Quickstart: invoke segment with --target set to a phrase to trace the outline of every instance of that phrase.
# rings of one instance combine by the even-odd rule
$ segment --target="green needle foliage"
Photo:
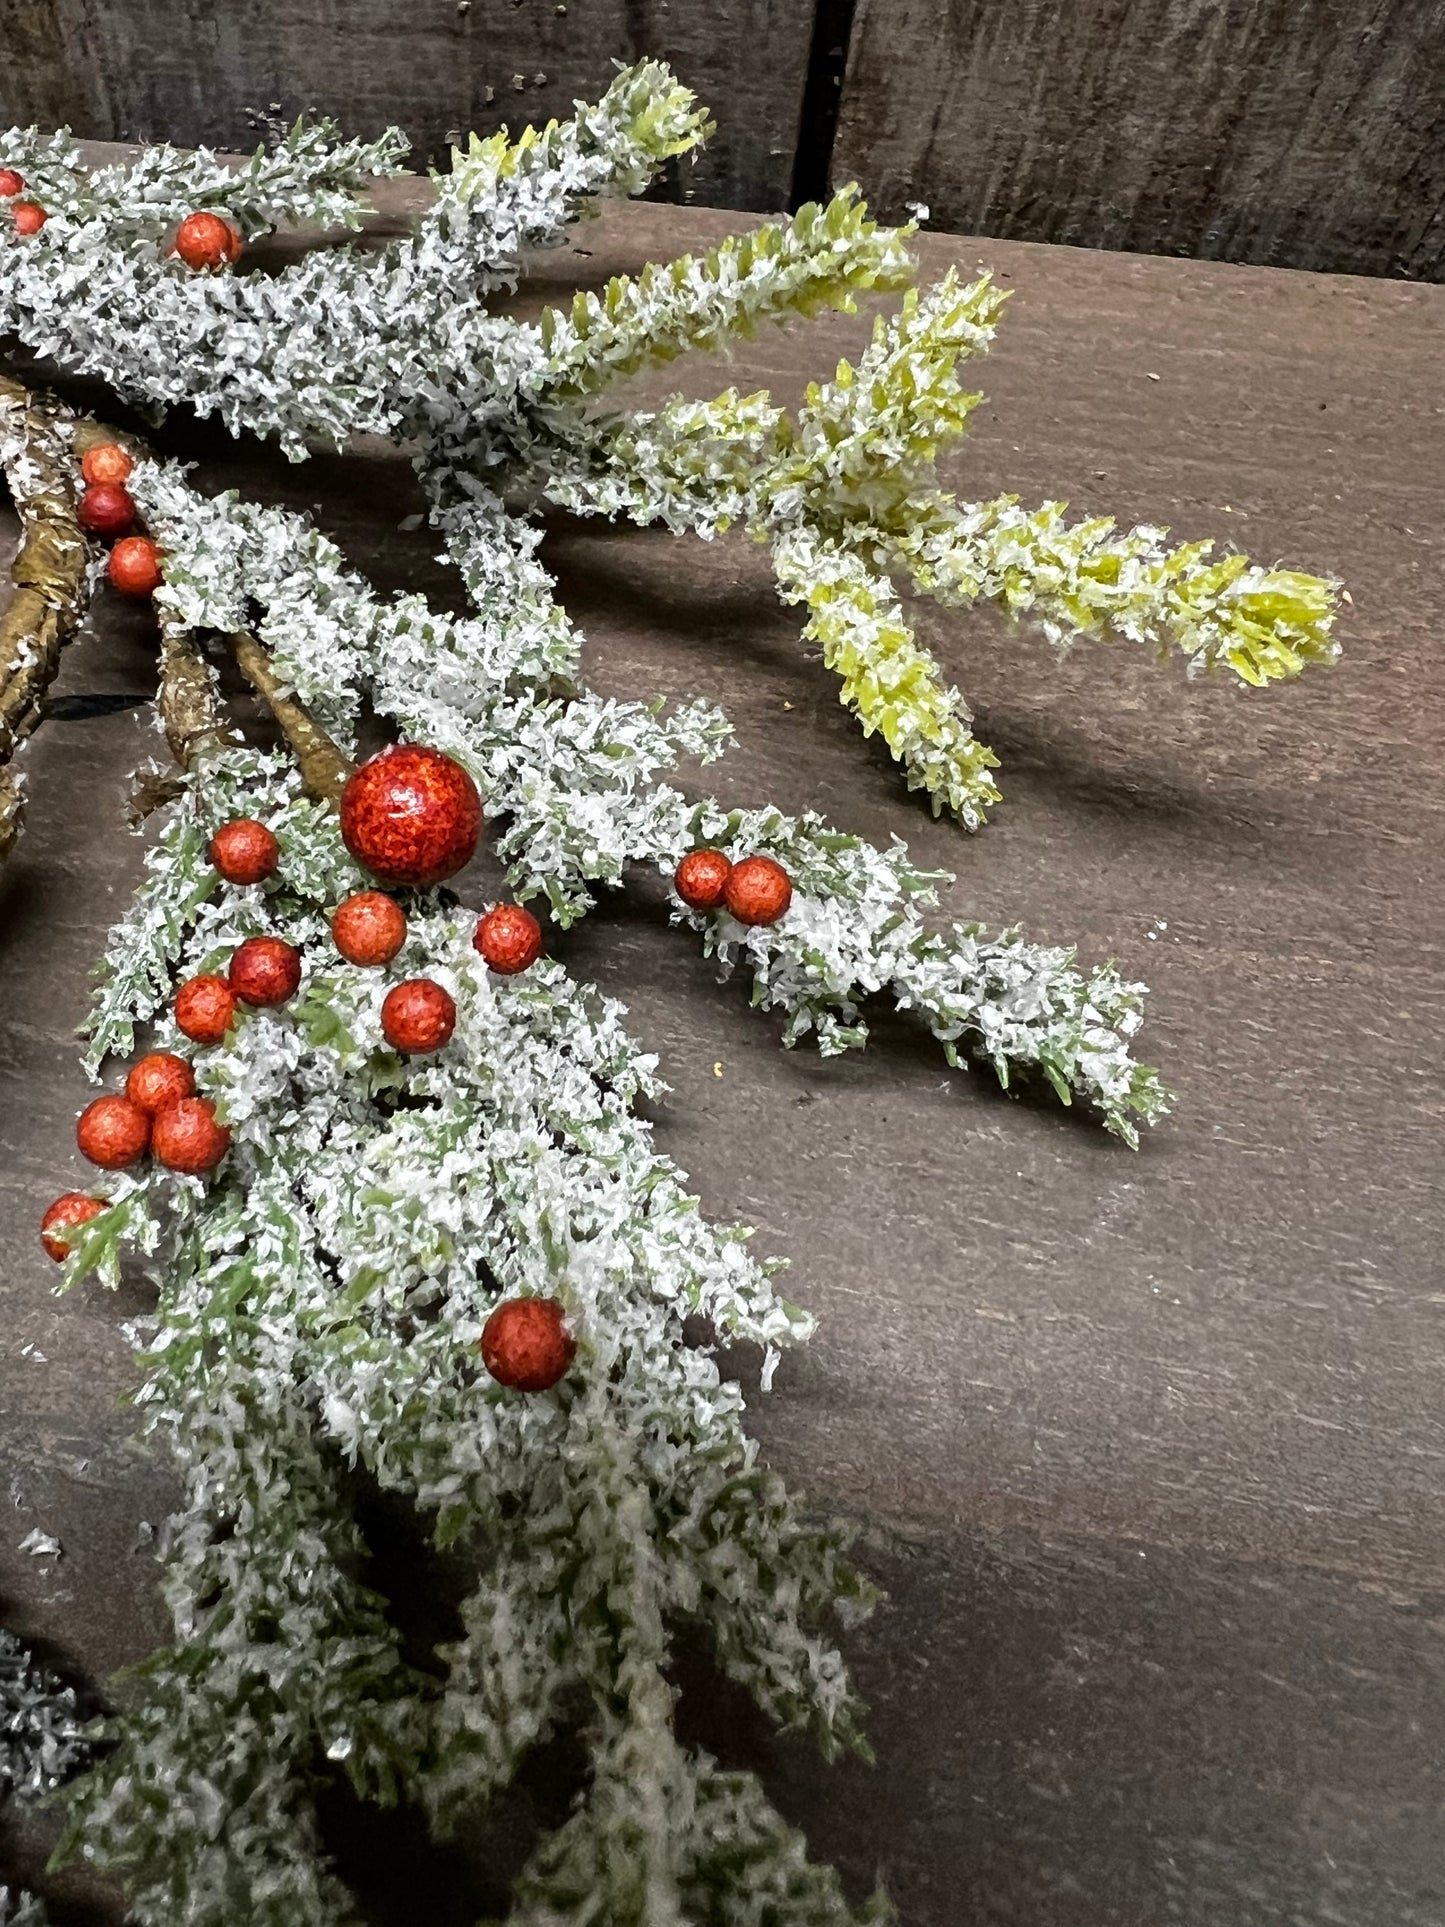
[[[674,1642],[687,1628],[779,1727],[809,1730],[827,1755],[865,1747],[837,1636],[872,1600],[837,1526],[813,1517],[759,1461],[714,1342],[757,1347],[761,1382],[812,1326],[738,1227],[710,1225],[636,1108],[664,1088],[617,1005],[546,960],[514,980],[490,975],[470,945],[473,917],[446,891],[407,892],[408,943],[383,974],[345,964],[328,938],[329,910],[367,880],[287,762],[209,733],[148,856],[145,882],[110,941],[88,1030],[91,1076],[145,1037],[175,1048],[172,989],[262,932],[302,948],[303,987],[282,1009],[249,1011],[194,1067],[233,1141],[210,1181],[143,1167],[110,1182],[107,1210],[77,1232],[65,1282],[143,1269],[157,1303],[135,1326],[142,1426],[173,1452],[185,1487],[164,1551],[173,1642],[124,1680],[110,1745],[74,1789],[66,1849],[125,1878],[137,1927],[351,1927],[358,1909],[325,1855],[317,1802],[340,1779],[364,1802],[413,1802],[441,1835],[507,1786],[530,1750],[562,1726],[581,1732],[588,1769],[572,1816],[533,1845],[509,1918],[521,1927],[832,1927],[885,1919],[883,1902],[852,1902],[749,1777],[680,1742],[672,1724]],[[690,849],[772,853],[791,873],[794,902],[772,928],[673,907],[671,918],[780,1016],[783,1041],[834,1053],[863,1044],[874,999],[915,1014],[952,1064],[1042,1079],[1130,1144],[1167,1104],[1158,1076],[1132,1055],[1144,990],[1066,949],[935,917],[940,877],[820,820],[683,793],[669,772],[722,754],[730,726],[713,704],[639,705],[596,695],[519,500],[537,498],[710,537],[735,524],[771,547],[780,595],[799,607],[847,702],[934,804],[974,828],[997,798],[996,760],[911,626],[901,590],[997,605],[1054,641],[1112,635],[1264,682],[1331,656],[1329,585],[1043,508],[955,500],[935,472],[978,402],[959,370],[992,340],[1003,298],[987,279],[913,289],[905,232],[875,226],[853,191],[524,323],[495,312],[527,249],[557,244],[600,195],[632,192],[709,130],[690,93],[646,62],[565,123],[469,143],[408,235],[380,249],[328,247],[273,273],[194,275],[167,254],[169,229],[194,206],[218,210],[251,238],[281,223],[357,223],[366,180],[400,166],[400,136],[362,145],[305,124],[240,171],[164,148],[90,175],[69,138],[13,129],[0,146],[51,212],[28,241],[0,226],[0,329],[154,414],[180,402],[304,456],[370,432],[411,446],[441,550],[464,582],[472,613],[444,615],[413,594],[382,600],[305,516],[198,491],[176,465],[142,461],[131,486],[166,567],[158,602],[170,650],[244,628],[346,754],[369,720],[458,758],[482,788],[511,890],[569,924],[640,863],[668,878]],[[671,400],[647,413],[607,405],[615,382],[775,323],[901,290],[864,352],[788,412],[763,395]],[[363,1480],[409,1504],[475,1573],[455,1642],[421,1658],[404,1652],[389,1602],[370,1587],[354,1495]],[[503,1390],[479,1367],[478,1335],[499,1299],[560,1298],[578,1340],[574,1369],[545,1396]],[[378,1021],[389,983],[425,973],[456,997],[456,1036],[430,1058],[398,1058]],[[266,819],[281,843],[279,874],[246,890],[223,886],[205,854],[210,833],[235,815]]]
[[[985,600],[1063,649],[1079,638],[1119,639],[1260,685],[1333,659],[1334,585],[1191,541],[1172,548],[1157,527],[1118,532],[1107,517],[1066,522],[1064,504],[962,501],[939,485],[937,461],[959,442],[979,397],[959,380],[960,365],[988,350],[1006,298],[986,276],[966,286],[951,272],[931,290],[914,289],[906,231],[877,226],[851,187],[828,203],[585,294],[531,325],[495,313],[492,297],[515,284],[523,251],[556,244],[601,195],[631,194],[710,131],[691,94],[659,63],[642,63],[568,122],[469,143],[409,236],[377,252],[343,247],[312,254],[274,275],[193,276],[164,254],[165,231],[189,206],[215,207],[252,236],[284,221],[355,222],[366,176],[396,170],[406,144],[393,130],[376,143],[341,142],[331,125],[303,126],[237,174],[210,157],[152,150],[135,163],[88,175],[65,137],[12,129],[3,145],[53,211],[40,235],[24,242],[0,231],[0,327],[69,367],[97,375],[152,412],[181,400],[243,432],[277,435],[291,455],[365,431],[411,442],[437,509],[537,489],[576,512],[623,514],[708,536],[737,522],[772,546],[781,596],[799,605],[865,732],[879,734],[933,807],[976,829],[999,798],[995,755],[973,737],[967,704],[916,638],[896,582],[950,607]],[[607,410],[607,390],[637,373],[785,321],[902,289],[900,310],[877,320],[869,347],[789,414],[762,397],[675,400],[652,412]]]

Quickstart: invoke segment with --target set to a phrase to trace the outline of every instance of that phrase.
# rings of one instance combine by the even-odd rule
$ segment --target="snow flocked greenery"
[[[828,1751],[862,1743],[833,1628],[869,1601],[835,1530],[815,1524],[755,1459],[741,1399],[686,1319],[776,1355],[810,1331],[736,1228],[708,1226],[633,1106],[661,1088],[617,1007],[549,961],[510,981],[489,975],[469,945],[473,917],[446,892],[411,893],[409,943],[384,980],[342,962],[327,939],[326,911],[361,882],[328,807],[307,798],[285,760],[207,739],[109,951],[90,1029],[92,1073],[150,1024],[172,1046],[171,989],[262,930],[302,945],[303,990],[284,1010],[250,1012],[195,1068],[234,1136],[212,1182],[146,1170],[110,1184],[111,1208],[78,1234],[68,1281],[140,1258],[160,1296],[135,1333],[146,1375],[140,1410],[181,1463],[186,1500],[168,1535],[165,1584],[177,1640],[129,1682],[117,1745],[78,1786],[69,1845],[126,1878],[140,1927],[338,1927],[355,1915],[322,1847],[316,1795],[338,1773],[367,1801],[414,1800],[444,1829],[503,1785],[556,1722],[582,1722],[590,1773],[573,1817],[538,1845],[515,1887],[518,1927],[835,1927],[882,1912],[852,1907],[747,1775],[727,1771],[674,1736],[669,1664],[677,1628],[701,1627],[722,1667],[782,1724],[809,1726]],[[865,728],[881,732],[915,784],[972,828],[995,796],[992,758],[910,628],[892,576],[952,603],[985,598],[1034,621],[1051,641],[1111,633],[1261,682],[1329,657],[1330,590],[1316,581],[1042,511],[956,501],[937,486],[935,457],[968,421],[957,363],[988,346],[1001,301],[987,280],[917,294],[791,416],[763,396],[672,402],[644,416],[601,406],[612,381],[774,320],[907,285],[906,235],[874,226],[853,194],[522,324],[488,312],[525,248],[556,242],[592,196],[633,190],[706,131],[689,94],[646,64],[563,127],[471,144],[407,240],[314,252],[276,274],[193,276],[164,255],[168,229],[191,207],[215,208],[252,236],[279,221],[351,220],[365,178],[396,167],[403,143],[349,144],[305,127],[243,172],[163,151],[89,177],[64,139],[12,132],[0,145],[52,214],[28,243],[0,230],[0,328],[152,410],[180,400],[302,454],[365,429],[412,442],[438,534],[476,610],[464,619],[375,595],[305,517],[198,493],[175,465],[143,463],[132,484],[166,556],[161,608],[172,636],[252,629],[315,718],[349,751],[367,711],[464,761],[483,789],[511,886],[568,923],[637,862],[666,874],[697,844],[775,853],[794,877],[794,907],[770,930],[673,910],[801,1037],[830,1053],[863,1042],[868,997],[918,1012],[953,1059],[1042,1074],[1130,1141],[1165,1095],[1131,1053],[1142,989],[1019,936],[928,923],[938,878],[819,821],[690,798],[661,778],[679,758],[718,755],[729,727],[707,703],[664,712],[600,697],[580,684],[578,641],[538,557],[538,531],[506,504],[526,485],[573,509],[657,519],[704,536],[738,523],[772,545],[781,594],[798,603]],[[419,1669],[360,1573],[367,1549],[353,1509],[357,1466],[479,1557],[460,1640]],[[479,1368],[477,1337],[499,1295],[560,1295],[580,1340],[576,1366],[553,1395],[503,1392]],[[399,1060],[378,1029],[384,982],[425,972],[457,995],[457,1036],[432,1059]],[[221,886],[204,854],[210,830],[237,813],[270,821],[283,847],[278,878],[242,891]]]
[[[30,1802],[50,1793],[82,1767],[89,1753],[83,1720],[77,1708],[74,1692],[38,1664],[15,1636],[0,1629],[0,1807],[8,1797]],[[46,1911],[35,1896],[0,1883],[0,1927],[46,1927]]]
[[[477,502],[499,517],[502,493],[527,484],[574,510],[627,514],[705,535],[738,522],[771,545],[781,595],[799,605],[866,731],[879,731],[916,786],[972,829],[997,797],[994,754],[972,736],[968,707],[916,639],[892,577],[950,606],[989,600],[1061,648],[1080,636],[1115,637],[1262,684],[1333,658],[1331,584],[1192,543],[1171,549],[1157,527],[1118,533],[1107,517],[1068,524],[1062,503],[960,502],[937,484],[936,458],[963,433],[977,396],[961,387],[958,364],[988,349],[1004,299],[987,278],[914,291],[906,231],[877,227],[852,190],[695,256],[618,279],[531,324],[494,314],[488,300],[514,283],[522,250],[555,244],[595,196],[631,192],[708,131],[691,95],[655,62],[621,73],[601,103],[539,133],[472,141],[408,236],[376,252],[349,246],[313,252],[276,274],[194,276],[163,251],[168,229],[191,206],[223,212],[249,237],[281,220],[353,223],[366,177],[396,170],[405,142],[339,143],[330,128],[299,127],[280,148],[234,173],[208,156],[152,150],[137,163],[88,174],[65,138],[14,129],[0,141],[51,211],[39,235],[21,240],[0,231],[0,329],[152,410],[183,400],[241,431],[277,436],[291,455],[365,431],[411,441],[437,509]],[[621,379],[776,321],[907,288],[901,313],[878,322],[870,348],[790,413],[761,395],[674,402],[648,414],[606,408],[606,391]]]

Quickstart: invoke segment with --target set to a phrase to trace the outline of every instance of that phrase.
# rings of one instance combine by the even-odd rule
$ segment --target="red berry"
[[[724,888],[723,901],[728,912],[740,922],[753,927],[774,924],[788,909],[792,895],[792,886],[786,871],[772,858],[760,854],[745,858],[734,866]]]
[[[15,232],[23,236],[33,235],[43,227],[48,217],[44,208],[32,200],[17,200],[12,202],[11,211]]]
[[[183,1058],[171,1052],[153,1052],[140,1059],[128,1074],[125,1093],[131,1101],[153,1118],[165,1106],[194,1095],[196,1088],[192,1066]]]
[[[48,1256],[63,1264],[71,1248],[69,1242],[58,1234],[62,1230],[89,1222],[108,1208],[108,1201],[83,1194],[72,1192],[60,1196],[45,1212],[41,1225],[41,1239]]]
[[[25,184],[23,177],[12,168],[4,167],[0,169],[0,198],[10,198],[22,194]]]
[[[677,867],[673,885],[684,903],[695,910],[706,911],[716,908],[722,897],[733,867],[729,858],[720,850],[702,849],[685,856]]]
[[[206,212],[192,212],[179,225],[173,250],[194,271],[218,269],[235,261],[243,250],[239,233],[219,215]]]
[[[522,906],[511,904],[500,904],[488,911],[478,922],[473,938],[473,945],[494,973],[506,975],[518,974],[531,966],[541,954],[543,942],[542,930],[537,918]]]
[[[85,1158],[105,1169],[122,1169],[134,1163],[145,1153],[151,1135],[151,1118],[127,1096],[105,1095],[95,1100],[82,1112],[77,1125],[77,1143]]]
[[[216,1121],[214,1104],[207,1098],[189,1097],[174,1102],[160,1111],[154,1120],[152,1146],[156,1158],[169,1169],[188,1175],[200,1175],[211,1171],[221,1162],[230,1145],[230,1131]]]
[[[103,536],[118,536],[130,528],[135,518],[135,504],[127,490],[117,484],[99,483],[85,489],[78,508],[78,517],[83,526],[93,533]]]
[[[116,543],[110,554],[107,573],[111,583],[120,593],[139,598],[149,597],[162,581],[157,545],[146,537],[128,537]]]
[[[295,994],[301,979],[301,954],[295,947],[276,937],[259,936],[245,940],[233,953],[228,974],[230,989],[243,1001],[253,1006],[270,1007],[282,1004]]]
[[[345,787],[340,804],[343,839],[353,856],[383,879],[396,884],[424,885],[437,883],[461,870],[474,854],[482,825],[482,804],[471,776],[454,759],[426,746],[402,745],[385,750],[355,771]]]
[[[135,465],[133,459],[118,443],[103,443],[86,451],[81,463],[82,475],[87,484],[123,485],[132,473]]]
[[[576,1353],[576,1342],[566,1328],[564,1306],[555,1299],[528,1297],[505,1301],[492,1312],[484,1327],[480,1343],[483,1362],[489,1374],[501,1384],[524,1392],[540,1392],[551,1388],[566,1374]]]
[[[196,1042],[204,1044],[218,1044],[230,1029],[235,1019],[237,999],[229,984],[218,975],[200,975],[184,983],[177,992],[174,1004],[175,1019],[182,1032]]]
[[[331,919],[333,939],[340,954],[354,965],[372,967],[386,965],[397,955],[406,939],[407,920],[399,905],[381,891],[368,890],[354,894],[340,904]]]
[[[207,852],[213,865],[225,880],[235,885],[252,885],[260,882],[274,874],[278,868],[280,851],[276,837],[265,825],[254,819],[235,819],[222,826],[211,839]]]
[[[456,1008],[454,1000],[444,987],[429,979],[412,979],[395,986],[384,999],[381,1012],[381,1025],[386,1041],[398,1051],[409,1054],[422,1054],[440,1049],[449,1041],[455,1028]]]

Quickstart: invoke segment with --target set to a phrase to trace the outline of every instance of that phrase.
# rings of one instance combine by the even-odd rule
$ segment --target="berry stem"
[[[267,705],[295,755],[306,791],[315,799],[337,804],[355,766],[345,757],[327,733],[314,720],[274,673],[268,654],[256,638],[245,632],[237,632],[227,638],[240,669]]]

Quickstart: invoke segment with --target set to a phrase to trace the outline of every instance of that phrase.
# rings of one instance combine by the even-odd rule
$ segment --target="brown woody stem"
[[[243,739],[228,718],[214,673],[205,659],[197,635],[161,614],[162,658],[158,703],[170,748],[180,766],[189,769],[209,750],[238,745]],[[353,767],[333,741],[276,677],[264,647],[250,634],[240,633],[227,638],[240,668],[267,706],[295,755],[308,793],[319,800],[337,801]],[[89,420],[76,420],[73,441],[78,455],[105,442],[119,442],[136,460],[156,458],[145,442]]]
[[[227,638],[239,667],[267,705],[296,757],[307,792],[316,799],[337,803],[354,767],[325,732],[311,717],[275,674],[268,654],[256,638],[245,632],[237,632]]]
[[[22,828],[25,802],[13,760],[16,750],[41,722],[44,696],[58,668],[61,652],[83,615],[87,599],[87,545],[76,515],[70,455],[62,429],[66,416],[59,406],[32,396],[22,384],[0,375],[0,458],[22,525],[22,539],[11,568],[15,592],[0,616],[0,862],[8,855]]]

